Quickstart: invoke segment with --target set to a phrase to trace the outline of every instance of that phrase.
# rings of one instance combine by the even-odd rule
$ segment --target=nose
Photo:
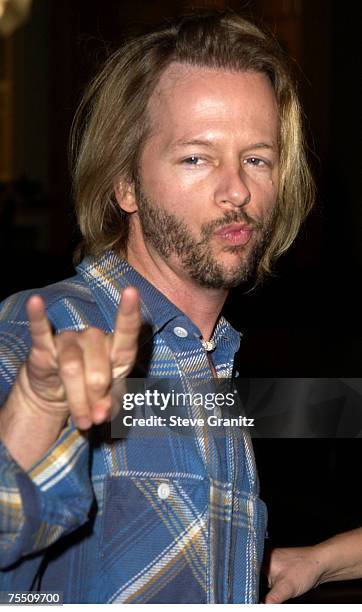
[[[219,182],[216,189],[215,196],[216,203],[224,208],[226,207],[235,208],[243,207],[249,203],[251,199],[251,194],[246,182],[245,177],[244,178],[239,164],[234,168],[225,168],[219,178]]]

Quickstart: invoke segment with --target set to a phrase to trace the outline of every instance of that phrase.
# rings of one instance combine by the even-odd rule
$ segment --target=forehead
[[[270,82],[266,75],[252,71],[232,71],[200,67],[177,63],[172,63],[162,74],[148,104],[148,113],[153,133],[178,136],[180,132],[190,131],[194,136],[195,131],[206,129],[210,127],[218,127],[253,131],[253,126],[257,132],[261,131],[271,138],[277,138],[278,112],[276,98]]]

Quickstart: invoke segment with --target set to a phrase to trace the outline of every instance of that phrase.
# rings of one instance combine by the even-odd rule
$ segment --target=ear
[[[135,195],[134,185],[129,183],[124,183],[123,181],[119,181],[114,183],[114,191],[117,202],[119,206],[124,212],[130,213],[137,212],[138,208],[136,200]]]

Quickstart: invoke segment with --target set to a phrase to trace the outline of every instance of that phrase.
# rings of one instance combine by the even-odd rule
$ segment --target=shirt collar
[[[128,286],[133,286],[138,289],[141,303],[141,312],[143,320],[152,326],[153,334],[158,333],[171,321],[180,317],[187,318],[195,334],[200,336],[200,330],[162,293],[133,268],[126,260],[122,259],[115,253],[111,251],[107,251],[99,257],[87,256],[76,268],[78,272],[86,282],[111,329],[113,329],[116,313],[120,300],[121,290]],[[233,328],[222,315],[218,321],[213,334],[213,339],[216,343],[221,337],[230,341],[235,347],[235,351],[240,345],[240,333]]]

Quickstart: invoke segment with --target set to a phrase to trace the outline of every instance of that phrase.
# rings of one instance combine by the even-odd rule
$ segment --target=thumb
[[[276,582],[268,593],[265,598],[265,604],[277,604],[282,603],[294,596],[294,593],[289,582],[285,580],[281,579]]]

